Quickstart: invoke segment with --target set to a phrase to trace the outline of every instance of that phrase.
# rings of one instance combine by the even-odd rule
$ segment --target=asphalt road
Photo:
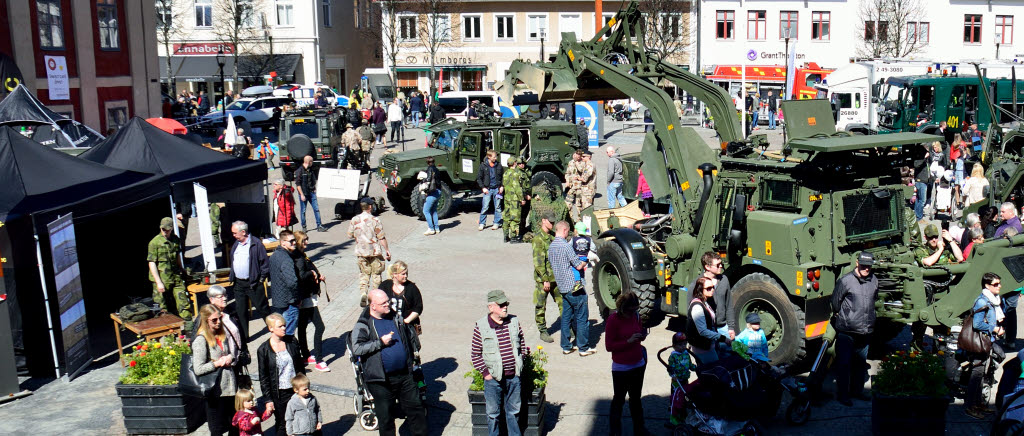
[[[511,301],[510,312],[520,317],[529,347],[543,346],[550,354],[546,418],[548,435],[602,435],[608,432],[608,409],[612,391],[610,354],[605,351],[603,340],[604,322],[600,319],[594,299],[590,299],[591,342],[599,352],[593,356],[563,355],[556,344],[541,343],[533,320],[531,251],[528,244],[503,245],[499,231],[477,231],[479,198],[468,198],[457,203],[458,214],[441,222],[442,233],[424,237],[425,223],[389,210],[380,215],[395,259],[409,263],[409,277],[424,293],[422,362],[427,381],[429,434],[470,435],[470,415],[466,392],[471,380],[463,377],[471,368],[468,348],[474,322],[486,314],[485,293],[492,289],[504,289]],[[355,379],[341,338],[350,331],[361,311],[358,302],[358,274],[350,240],[346,236],[347,223],[332,219],[335,200],[319,199],[327,233],[311,232],[310,256],[327,278],[332,302],[320,309],[327,327],[324,358],[333,371],[325,373],[310,370],[312,383],[326,387],[316,394],[324,410],[326,435],[367,434],[356,424],[352,399],[342,394],[355,388]],[[74,429],[80,434],[125,434],[118,402],[113,386],[121,370],[115,358],[107,357],[73,382],[32,380],[26,383],[37,391],[30,397],[0,406],[0,434],[58,434]],[[789,427],[783,422],[781,406],[778,418],[764,425],[769,435],[865,435],[870,433],[870,403],[857,401],[850,409],[832,401],[813,410],[810,422],[803,427]],[[670,344],[670,332],[661,327],[653,329],[645,344],[651,360],[646,373],[643,397],[647,428],[655,434],[670,434],[663,426],[667,421],[670,380],[664,368],[654,359],[654,352]],[[950,407],[947,420],[948,434],[963,435],[987,434],[988,426],[966,417],[959,402]],[[606,127],[607,143],[619,147],[623,153],[639,151],[643,134],[621,131],[620,124],[612,122]],[[596,149],[594,159],[599,170],[598,207],[604,204],[604,169],[608,158]],[[268,338],[265,326],[256,320],[252,325],[252,352]],[[409,128],[406,148],[424,146],[422,132]],[[548,308],[550,326],[557,326],[557,308],[550,302]],[[711,130],[697,129],[710,146],[715,143]],[[781,143],[781,130],[767,132],[774,145]],[[382,195],[381,185],[375,181],[370,194]],[[910,335],[905,332],[891,344],[905,343]],[[193,434],[207,435],[205,425]],[[192,247],[187,255],[198,255],[198,248]],[[374,163],[384,150],[374,152]],[[248,370],[257,374],[255,362]],[[624,429],[632,425],[626,417]],[[824,390],[833,390],[829,381]]]

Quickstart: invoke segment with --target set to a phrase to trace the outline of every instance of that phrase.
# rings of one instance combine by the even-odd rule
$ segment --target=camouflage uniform
[[[578,217],[578,211],[574,210],[574,206],[579,202],[579,197],[581,196],[583,164],[582,161],[570,160],[566,167],[565,178],[567,186],[567,190],[565,198],[565,202],[570,214],[576,221]]]
[[[186,289],[182,271],[180,267],[179,258],[181,247],[178,237],[172,234],[166,239],[162,234],[158,234],[148,243],[148,250],[147,261],[155,264],[161,280],[165,289],[163,293],[159,291],[154,277],[150,274],[150,279],[153,283],[153,299],[164,310],[169,311],[165,299],[165,293],[170,291],[176,303],[179,318],[187,320],[192,320],[191,300]]]
[[[526,195],[526,205],[523,206],[521,210],[521,216],[518,235],[524,235],[529,231],[527,219],[530,213],[531,187],[532,172],[528,167],[522,166],[524,167],[518,168],[521,175],[521,185]],[[524,165],[523,159],[519,157],[519,165]]]
[[[371,151],[374,138],[374,134],[372,129],[367,123],[363,123],[357,130],[358,135],[359,134],[361,139],[360,143],[361,151],[367,153]]]
[[[364,212],[351,219],[348,231],[348,236],[355,239],[355,253],[360,274],[359,285],[362,301],[365,301],[371,285],[374,289],[378,288],[382,280],[382,275],[385,265],[384,252],[379,241],[385,239],[382,225],[378,219],[368,212]]]
[[[504,206],[503,217],[503,234],[510,239],[518,238],[523,206],[521,202],[525,200],[525,192],[522,183],[522,173],[516,166],[516,158],[511,156],[508,160],[508,169],[504,172],[502,184],[504,188],[504,197],[503,202]]]
[[[342,136],[342,144],[348,149],[353,152],[360,151],[361,143],[362,138],[359,132],[352,128],[348,128]]]
[[[577,205],[580,212],[592,206],[596,191],[597,186],[596,177],[596,169],[593,163],[585,160],[580,162],[582,169],[580,177],[582,184],[577,201]]]
[[[557,306],[560,316],[562,312],[562,297],[556,284],[553,270],[548,257],[548,250],[553,238],[552,234],[542,231],[536,231],[532,240],[535,287],[534,297],[535,309],[535,318],[538,329],[542,332],[546,332],[547,325],[546,320],[546,309],[547,295],[550,294]],[[550,290],[545,292],[542,285],[546,281],[550,283]]]
[[[535,234],[540,232],[540,221],[539,217],[546,213],[551,215],[555,222],[564,220],[569,221],[569,212],[566,204],[557,193],[547,188],[546,184],[542,183],[532,188],[533,195],[530,202],[530,212],[528,221],[532,232]],[[553,188],[557,190],[558,186]]]
[[[219,245],[221,241],[220,235],[221,231],[221,223],[220,219],[221,213],[220,206],[216,203],[209,203],[209,214],[211,222],[211,229],[213,240],[215,245]]]

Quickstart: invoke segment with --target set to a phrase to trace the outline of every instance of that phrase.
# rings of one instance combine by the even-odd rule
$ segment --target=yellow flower
[[[154,348],[161,348],[162,344],[160,343],[155,343],[154,346]]]
[[[176,355],[176,352],[174,350],[170,350],[169,353],[171,355]]]
[[[538,351],[543,350],[543,346],[538,345],[537,347]]]

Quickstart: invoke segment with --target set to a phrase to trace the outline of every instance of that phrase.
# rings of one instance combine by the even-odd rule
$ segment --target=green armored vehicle
[[[536,185],[543,182],[560,188],[564,178],[564,171],[574,152],[579,146],[575,124],[561,121],[485,117],[481,119],[460,122],[450,118],[428,127],[431,138],[426,148],[388,154],[381,157],[376,173],[386,187],[388,200],[397,211],[422,217],[423,197],[417,188],[417,174],[427,168],[426,158],[433,157],[442,179],[439,184],[441,192],[437,208],[439,218],[448,217],[452,210],[452,198],[456,193],[471,194],[479,190],[476,180],[478,170],[488,150],[493,149],[498,153],[499,163],[505,166],[509,157],[525,159],[527,167],[532,173],[531,184]]]
[[[617,295],[629,291],[640,297],[640,316],[648,327],[660,323],[667,316],[685,318],[689,304],[687,285],[702,273],[701,256],[710,251],[721,257],[732,286],[729,319],[743,320],[748,313],[759,313],[773,364],[804,360],[809,344],[819,343],[829,327],[831,294],[839,277],[853,270],[858,252],[873,252],[880,289],[875,305],[879,320],[876,335],[895,330],[887,327],[919,322],[936,328],[957,325],[979,294],[983,272],[997,272],[1010,290],[1024,283],[1024,234],[975,246],[965,263],[922,267],[912,252],[920,242],[911,236],[915,220],[906,218],[910,188],[900,182],[900,167],[908,164],[910,150],[939,138],[924,134],[855,135],[835,131],[830,105],[824,100],[785,101],[789,142],[779,151],[769,151],[761,136],[743,138],[730,96],[719,87],[644,50],[645,22],[635,1],[617,13],[593,39],[579,42],[571,33],[565,34],[551,62],[535,63],[513,62],[497,91],[507,100],[517,93],[535,92],[541,102],[635,98],[651,111],[655,128],[643,138],[641,167],[655,198],[668,197],[673,213],[632,219],[627,208],[588,211],[599,258],[593,273],[593,292],[603,315],[614,309]],[[668,81],[707,104],[722,145],[713,149],[692,129],[681,126],[670,95],[659,86]]]
[[[302,165],[303,158],[308,155],[312,155],[314,159],[314,165],[318,168],[322,166],[333,168],[337,166],[337,150],[341,142],[341,136],[345,130],[344,108],[319,109],[301,108],[283,113],[280,121],[279,138],[279,158],[283,171],[285,180],[292,180],[295,169]]]

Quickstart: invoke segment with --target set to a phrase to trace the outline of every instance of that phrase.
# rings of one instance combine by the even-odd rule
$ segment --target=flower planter
[[[544,434],[545,422],[545,409],[546,403],[545,388],[529,391],[523,390],[520,412],[518,419],[523,436],[539,436]],[[489,432],[487,420],[486,403],[483,391],[468,390],[468,395],[471,408],[472,436],[487,436]],[[499,426],[503,435],[506,427],[502,414]]]
[[[946,422],[946,413],[949,402],[949,397],[926,397],[892,396],[872,392],[872,416],[871,425],[873,435],[898,435],[917,434],[940,435],[945,434]]]
[[[177,385],[129,385],[118,383],[115,387],[117,394],[121,399],[125,427],[128,435],[173,434],[188,434],[200,427],[205,421],[205,410],[201,399],[182,395]]]

